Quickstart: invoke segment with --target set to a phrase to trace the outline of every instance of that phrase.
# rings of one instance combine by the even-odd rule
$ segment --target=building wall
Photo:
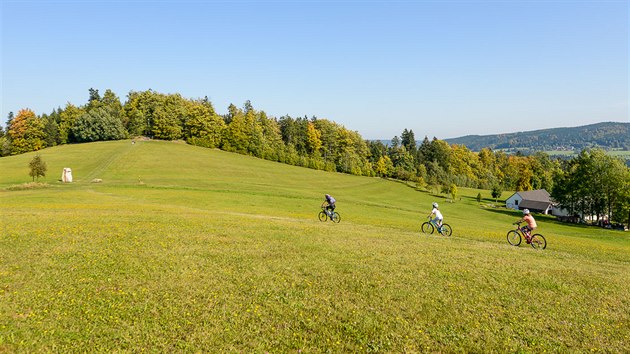
[[[517,193],[514,194],[506,200],[506,207],[511,209],[518,210],[519,210],[518,204],[519,205],[522,201],[522,197]]]

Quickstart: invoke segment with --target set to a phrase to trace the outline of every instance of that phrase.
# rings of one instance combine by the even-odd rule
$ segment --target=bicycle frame
[[[516,226],[515,231],[519,233],[525,238],[527,243],[531,242],[531,233],[525,226],[521,227],[521,223],[516,223]]]
[[[436,230],[440,228],[442,226],[439,226],[430,216],[429,219],[429,223],[433,225],[436,229]]]

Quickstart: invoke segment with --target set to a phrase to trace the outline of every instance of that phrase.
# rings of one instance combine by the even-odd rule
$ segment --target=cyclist
[[[431,220],[438,226],[438,232],[441,232],[443,217],[443,216],[439,210],[438,205],[438,203],[434,202],[433,201],[432,206],[433,208],[431,212],[428,216],[430,219],[435,214],[435,218]]]
[[[523,228],[527,234],[529,236],[533,230],[537,228],[537,224],[534,218],[530,213],[529,209],[524,209],[523,212],[524,216],[518,221],[515,224],[523,222],[526,222],[526,224]]]
[[[322,204],[322,208],[325,208],[326,212],[330,216],[332,216],[336,206],[335,204],[336,202],[335,198],[328,194],[325,194],[325,199],[323,203]]]

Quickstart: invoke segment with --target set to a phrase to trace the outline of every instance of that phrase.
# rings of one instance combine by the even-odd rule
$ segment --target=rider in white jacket
[[[443,216],[439,210],[438,205],[438,203],[434,202],[432,205],[433,208],[431,212],[428,217],[432,217],[434,214],[435,216],[434,220],[433,218],[432,220],[437,226],[438,224],[438,228],[441,228],[443,219]]]

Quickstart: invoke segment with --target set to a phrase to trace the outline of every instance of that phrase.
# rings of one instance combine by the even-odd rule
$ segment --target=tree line
[[[232,104],[228,108],[228,113],[223,115],[217,113],[208,98],[189,99],[177,94],[165,94],[150,90],[129,92],[124,103],[109,88],[102,96],[97,89],[90,89],[87,103],[78,107],[70,103],[47,114],[37,115],[29,109],[22,109],[15,115],[10,112],[6,125],[6,131],[0,129],[0,156],[14,155],[62,144],[124,139],[140,135],[163,140],[184,140],[189,144],[239,153],[298,166],[365,176],[377,176],[413,182],[420,188],[425,188],[440,193],[455,195],[458,186],[493,190],[493,195],[505,190],[524,191],[534,189],[547,189],[559,200],[574,205],[592,205],[584,208],[613,218],[624,213],[630,202],[617,195],[622,184],[628,190],[628,168],[618,170],[626,174],[619,178],[623,183],[614,185],[615,190],[606,192],[616,201],[594,202],[576,201],[586,193],[578,194],[569,186],[581,182],[587,187],[593,183],[577,180],[574,171],[585,162],[582,155],[571,161],[559,161],[540,151],[531,155],[511,154],[486,148],[474,152],[464,146],[426,137],[418,144],[413,131],[405,129],[388,143],[363,139],[360,134],[330,120],[314,117],[270,117],[264,111],[255,109],[249,100],[240,108]],[[605,154],[596,152],[584,152],[600,161]],[[572,191],[574,197],[567,197],[563,191]],[[608,212],[604,213],[601,205],[605,204]],[[612,166],[607,159],[603,167]]]

